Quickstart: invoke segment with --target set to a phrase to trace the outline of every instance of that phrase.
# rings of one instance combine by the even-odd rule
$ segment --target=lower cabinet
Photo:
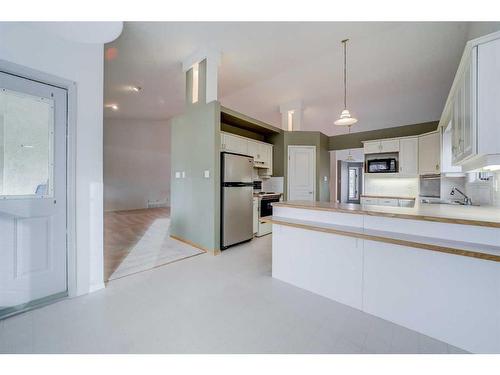
[[[368,205],[390,206],[397,207],[413,207],[415,201],[412,199],[387,198],[361,197],[360,202],[361,204]]]

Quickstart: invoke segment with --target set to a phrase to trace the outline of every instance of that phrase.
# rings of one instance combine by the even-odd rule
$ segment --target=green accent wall
[[[215,101],[207,104],[202,102],[188,105],[184,114],[171,119],[171,215],[170,234],[191,242],[211,252],[216,253],[220,250],[220,157],[219,153],[220,145],[220,103]],[[185,171],[185,178],[176,178],[175,173]],[[204,170],[210,171],[210,178],[204,178]]]
[[[269,137],[269,141],[274,144],[273,167],[273,176],[280,176],[284,177],[284,199],[287,200],[287,177],[286,173],[288,166],[288,146],[316,146],[316,200],[325,201],[330,201],[329,181],[330,177],[330,157],[328,147],[329,141],[328,137],[320,132],[312,131],[285,131],[281,134]],[[328,181],[323,181],[326,175]]]
[[[330,151],[334,150],[338,150],[358,148],[362,148],[363,146],[362,141],[365,141],[378,139],[402,137],[418,135],[436,130],[438,125],[438,121],[429,122],[381,129],[371,131],[359,132],[349,134],[333,136],[329,137],[329,144],[328,148]]]

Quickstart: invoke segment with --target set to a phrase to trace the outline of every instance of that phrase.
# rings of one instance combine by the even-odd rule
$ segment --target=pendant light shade
[[[349,126],[355,124],[358,120],[355,118],[351,117],[349,110],[345,109],[344,109],[341,114],[339,119],[334,122],[335,125],[342,126]]]
[[[334,124],[338,126],[348,126],[350,131],[350,126],[358,122],[357,118],[351,117],[349,110],[347,108],[347,86],[346,61],[347,43],[349,39],[342,40],[344,55],[344,72],[343,70],[344,76],[344,108],[341,113],[340,118],[335,121],[334,120]]]

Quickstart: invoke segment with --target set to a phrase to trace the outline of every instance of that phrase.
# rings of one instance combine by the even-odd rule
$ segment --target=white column
[[[300,100],[295,101],[283,104],[280,107],[280,111],[282,120],[281,125],[282,123],[282,129],[289,131],[296,131],[301,130],[302,112],[302,104]]]
[[[198,74],[198,79],[191,81],[198,86],[197,87],[193,87],[192,92],[198,94],[200,98],[205,97],[206,104],[207,103],[218,99],[218,70],[221,60],[221,52],[205,49],[201,49],[184,60],[182,67],[184,73],[186,73],[193,68],[197,69],[199,63],[205,61],[205,74]],[[205,90],[204,95],[199,92],[199,89]]]

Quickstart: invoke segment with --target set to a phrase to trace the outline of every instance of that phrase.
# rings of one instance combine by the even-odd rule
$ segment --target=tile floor
[[[62,301],[0,322],[0,352],[27,353],[465,353],[455,347],[271,278],[271,235],[227,250],[217,257],[205,254],[109,282],[107,288],[86,296]]]

